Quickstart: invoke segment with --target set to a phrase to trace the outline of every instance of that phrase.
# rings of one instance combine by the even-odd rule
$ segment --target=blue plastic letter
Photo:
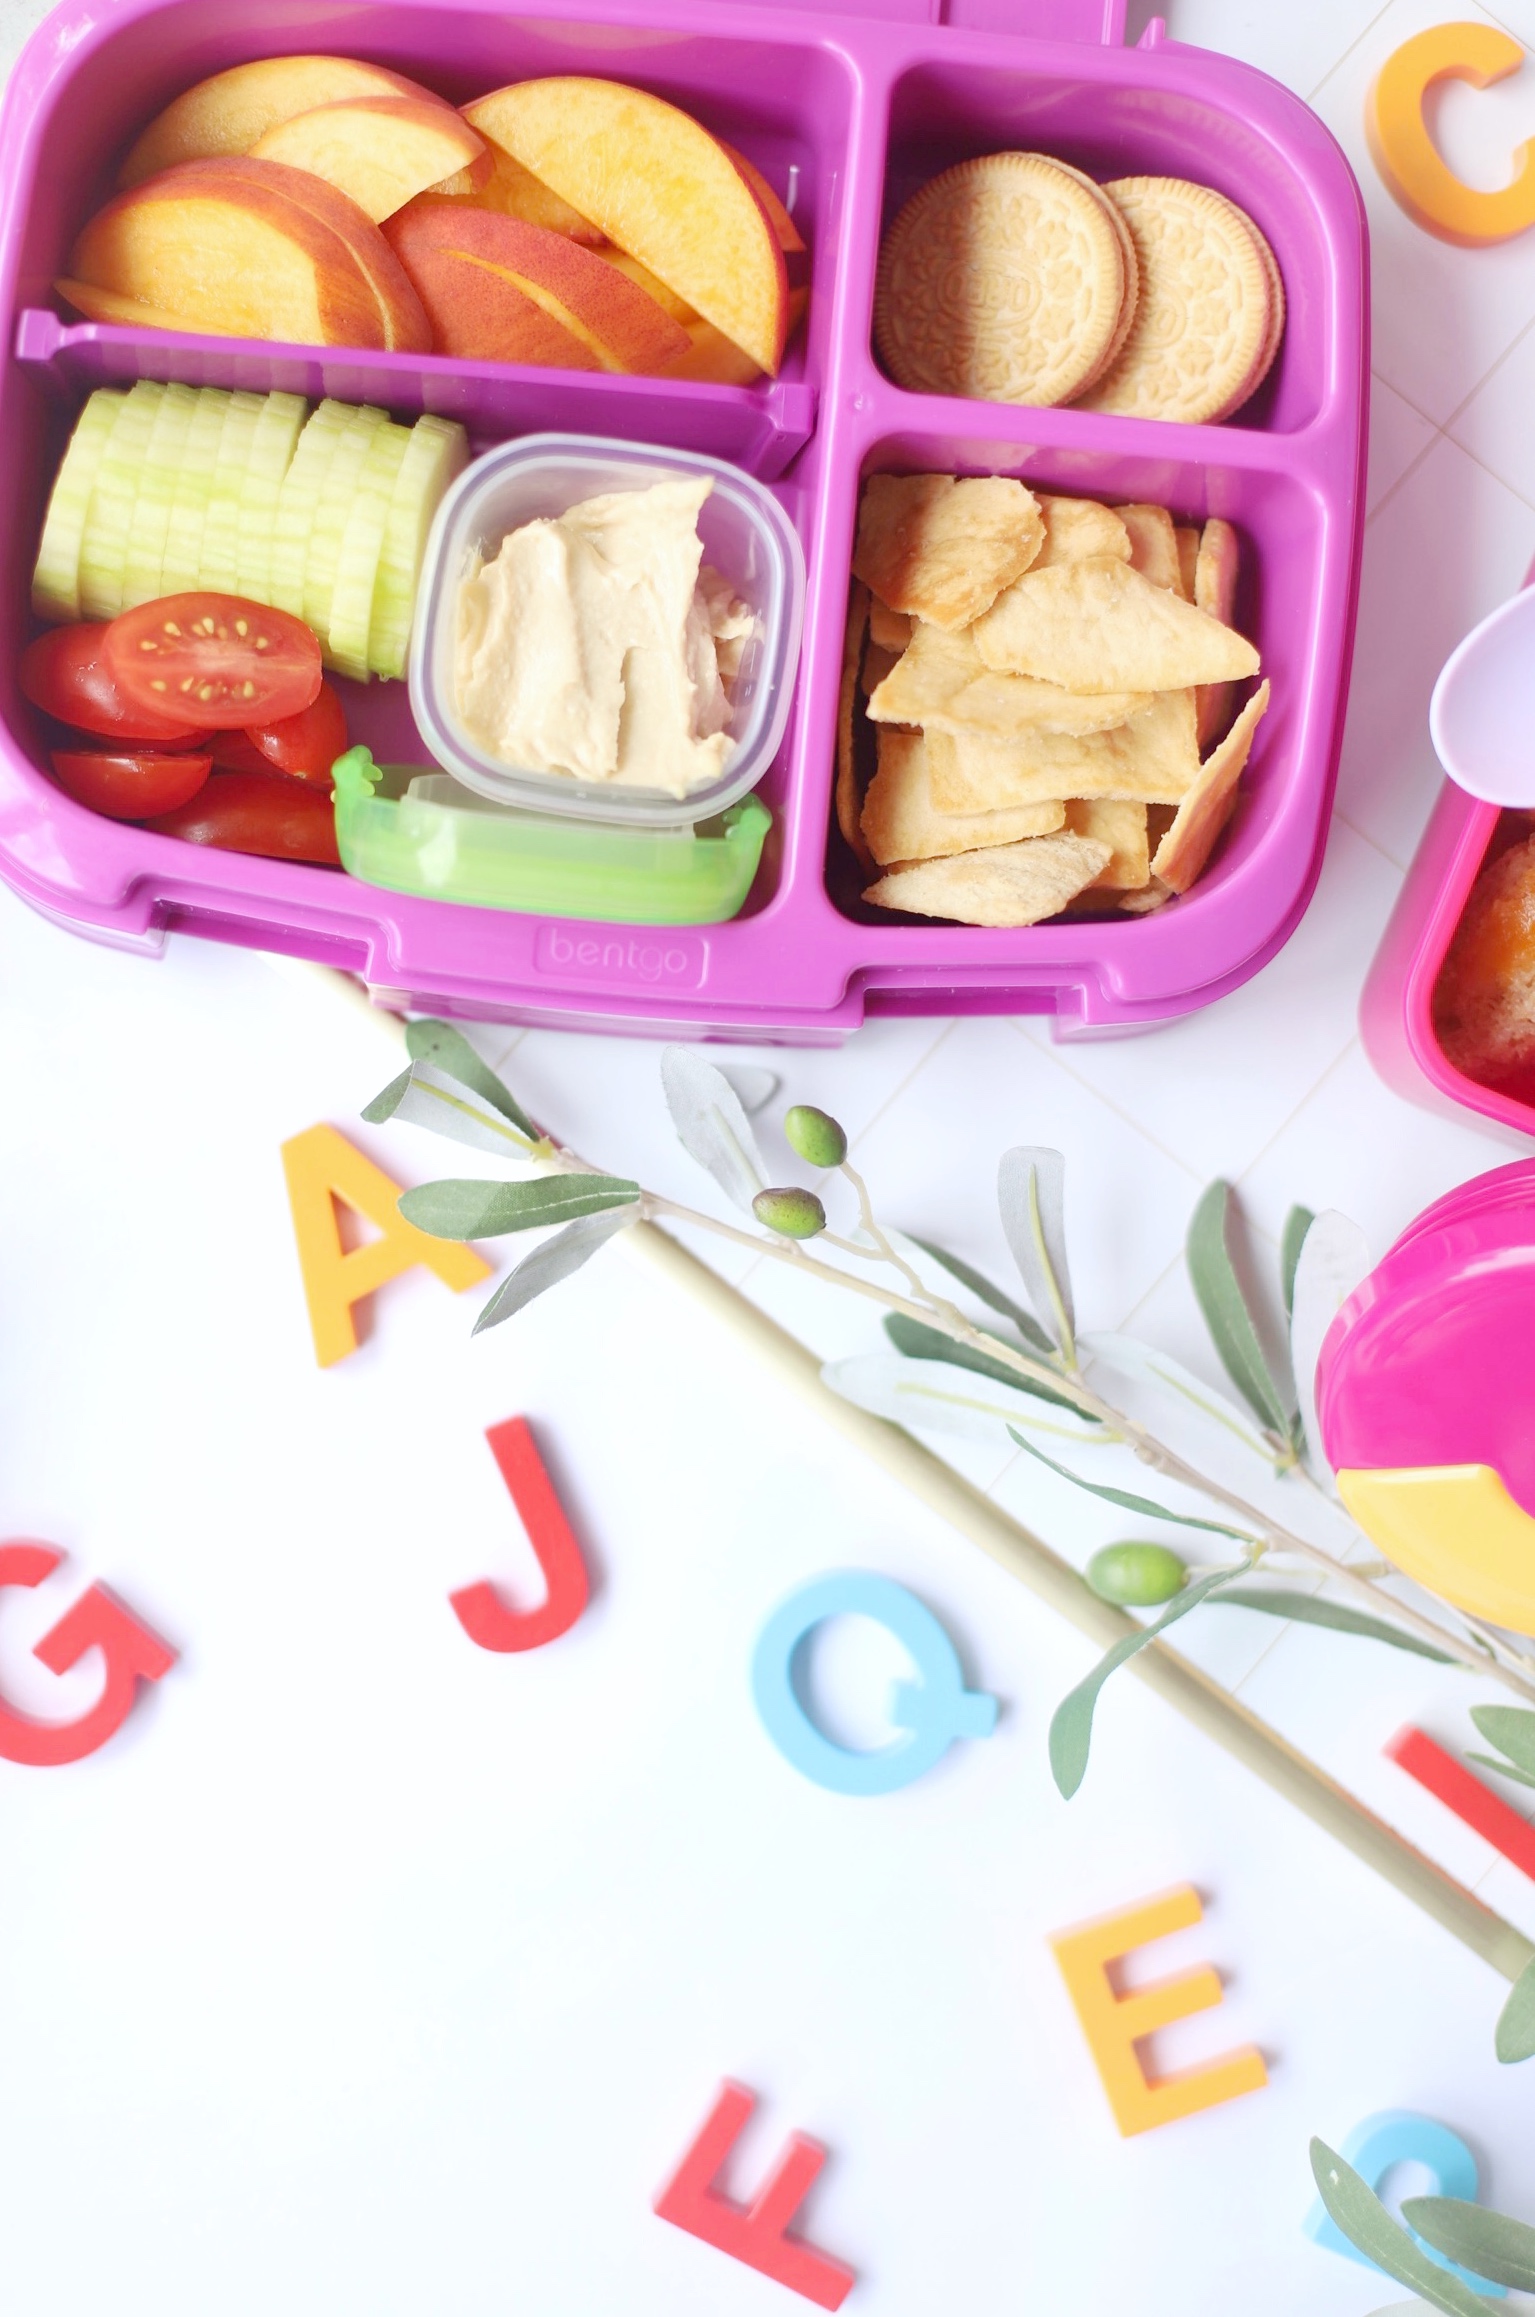
[[[803,1775],[832,1792],[867,1797],[897,1791],[927,1774],[957,1738],[983,1738],[993,1733],[998,1709],[995,1697],[965,1689],[959,1660],[944,1627],[912,1593],[893,1580],[865,1571],[838,1572],[801,1588],[772,1615],[757,1641],[752,1670],[753,1696],[762,1721],[778,1750]],[[893,1685],[891,1717],[909,1736],[873,1751],[850,1750],[830,1741],[810,1719],[795,1688],[794,1662],[802,1644],[819,1624],[841,1615],[860,1615],[884,1625],[902,1644],[916,1664],[920,1678]]]
[[[1478,2168],[1472,2151],[1456,2133],[1431,2118],[1409,2111],[1385,2111],[1366,2118],[1346,2137],[1340,2153],[1375,2193],[1390,2170],[1402,2162],[1415,2162],[1430,2172],[1434,2185],[1428,2193],[1475,2202],[1479,2186]],[[1318,2198],[1305,2220],[1305,2232],[1318,2244],[1374,2269],[1378,2266],[1344,2237]],[[1431,2260],[1480,2294],[1493,2298],[1506,2298],[1504,2288],[1479,2277],[1448,2260],[1418,2237],[1414,2239]]]

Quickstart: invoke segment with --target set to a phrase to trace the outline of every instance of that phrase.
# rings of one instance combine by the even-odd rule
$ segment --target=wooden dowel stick
[[[920,1500],[1104,1650],[1138,1629],[1132,1620],[1096,1596],[1073,1567],[911,1435],[842,1398],[823,1383],[816,1355],[656,1224],[641,1223],[619,1234],[613,1244],[692,1298],[786,1387]],[[1535,1959],[1535,1943],[1498,1916],[1205,1674],[1157,1641],[1136,1654],[1124,1668],[1511,1982]],[[347,997],[389,1037],[397,1052],[403,1049],[403,1026],[396,1016],[372,1005],[358,983],[325,967],[303,969]]]

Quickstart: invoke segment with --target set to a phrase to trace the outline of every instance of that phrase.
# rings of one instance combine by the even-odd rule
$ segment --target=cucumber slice
[[[411,437],[410,429],[388,422],[374,432],[362,468],[340,548],[332,596],[329,641],[330,662],[344,675],[365,682],[369,676],[368,643],[375,588],[393,493]]]
[[[206,387],[199,390],[182,451],[172,497],[161,569],[160,594],[167,595],[195,590],[199,584],[202,539],[218,453],[231,396],[230,391]]]
[[[237,591],[236,545],[240,495],[255,430],[265,397],[239,389],[232,394],[226,410],[209,493],[199,554],[199,588],[231,594]]]
[[[345,529],[369,447],[377,431],[388,422],[385,411],[364,404],[350,410],[332,455],[315,509],[306,551],[303,590],[303,619],[324,645],[328,644],[335,577]]]
[[[88,399],[76,423],[50,494],[32,584],[32,606],[37,618],[57,622],[72,622],[81,619],[79,577],[81,549],[95,478],[125,395],[117,391],[97,388]]]
[[[282,485],[291,465],[308,411],[307,402],[299,395],[283,392],[268,393],[256,427],[242,489],[237,528],[237,592],[253,601],[267,603],[272,539]]]
[[[167,383],[153,422],[140,471],[124,566],[123,609],[156,599],[166,592],[161,581],[170,517],[191,423],[198,403],[198,391],[185,383]]]
[[[297,617],[303,617],[305,571],[310,533],[329,465],[351,414],[349,406],[327,399],[320,403],[303,428],[279,495],[271,543],[266,600]]]
[[[413,426],[391,499],[370,624],[368,659],[373,671],[388,678],[404,674],[416,604],[417,589],[426,540],[436,509],[452,480],[468,461],[467,439],[462,425],[425,414]]]
[[[154,421],[165,390],[161,383],[137,381],[121,403],[95,477],[82,542],[80,561],[80,615],[89,620],[111,620],[123,609],[123,582],[139,478]]]

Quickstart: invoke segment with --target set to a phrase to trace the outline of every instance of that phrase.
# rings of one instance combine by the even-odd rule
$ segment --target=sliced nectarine
[[[175,315],[182,329],[295,343],[383,347],[383,315],[371,283],[347,242],[315,214],[271,187],[240,177],[229,162],[186,163],[115,197],[90,221],[75,244],[68,267],[70,280]]]
[[[476,206],[523,219],[591,247],[605,246],[605,237],[601,231],[512,157],[491,143],[491,172],[483,184],[472,187],[451,181],[430,189],[436,193],[455,198],[468,196]]]
[[[367,340],[390,350],[417,352],[431,350],[431,330],[418,296],[379,228],[349,196],[313,173],[246,155],[187,165],[181,182],[190,182],[190,171],[214,171],[221,181],[243,181],[282,197],[312,214],[345,244],[370,285],[378,305],[382,338]]]
[[[459,173],[484,183],[492,169],[490,150],[462,116],[439,103],[392,95],[370,95],[320,107],[275,125],[252,147],[250,157],[282,163],[317,176],[351,198],[374,223],[380,223],[421,192]]]
[[[688,351],[666,367],[665,375],[671,379],[746,387],[763,375],[750,356],[709,323],[696,319],[685,326],[689,342]],[[805,309],[808,293],[802,287],[789,292],[789,331],[795,329]]]
[[[118,185],[128,188],[165,168],[187,160],[247,152],[274,124],[320,106],[372,94],[410,95],[429,102],[443,103],[429,90],[403,76],[355,58],[320,55],[296,55],[260,59],[228,69],[194,85],[158,114],[132,146],[119,172]]]
[[[52,284],[57,294],[90,322],[134,328],[184,331],[190,328],[185,316],[100,287],[61,276]],[[231,333],[200,324],[206,334],[215,335]]]
[[[473,126],[516,159],[771,373],[779,368],[786,333],[788,288],[783,251],[761,200],[715,138],[688,114],[648,92],[611,81],[581,77],[556,77],[513,84],[464,108]]]
[[[542,362],[621,373],[658,372],[686,350],[685,330],[642,286],[561,234],[500,214],[425,195],[389,221],[387,236],[414,282],[430,317],[440,350],[478,359]],[[523,308],[529,307],[559,333],[548,352],[534,350],[547,341]],[[562,342],[575,344],[583,358],[574,362]]]
[[[724,140],[718,139],[720,146],[756,195],[768,217],[785,257],[805,253],[806,245],[785,204],[761,170],[750,159]]]

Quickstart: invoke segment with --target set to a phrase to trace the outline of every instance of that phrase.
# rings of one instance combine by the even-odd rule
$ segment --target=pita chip
[[[1233,617],[1239,573],[1238,535],[1230,524],[1216,517],[1207,522],[1200,536],[1191,598],[1199,608],[1230,626]],[[1232,710],[1232,695],[1230,685],[1213,685],[1201,688],[1199,700],[1199,738],[1203,749],[1229,724]]]
[[[1034,495],[1019,481],[1001,477],[956,478],[949,475],[874,475],[864,484],[852,570],[892,612],[910,614],[947,631],[966,627],[1033,563],[1044,540],[1044,527]]]
[[[879,865],[917,861],[1007,844],[1062,828],[1067,809],[1057,801],[962,814],[946,813],[933,804],[925,735],[886,727],[880,731],[878,769],[864,799],[861,824],[867,848]]]
[[[1042,569],[1054,564],[1104,557],[1131,561],[1132,543],[1127,527],[1120,514],[1096,501],[1040,494],[1038,503],[1045,526],[1045,541],[1032,569]]]
[[[894,611],[877,596],[870,603],[869,632],[872,642],[897,657],[911,641],[915,623],[910,615]]]
[[[1034,728],[1071,732],[1103,730],[1150,706],[1149,693],[1073,693],[1056,684],[996,671],[986,665],[969,633],[951,634],[921,623],[899,662],[870,698],[868,713],[874,721],[918,725],[930,729],[967,730],[1007,738]]]
[[[1179,526],[1175,532],[1180,571],[1180,592],[1186,601],[1195,601],[1195,580],[1200,534],[1195,526]]]
[[[1044,835],[1006,846],[895,867],[865,892],[864,899],[876,906],[983,927],[1010,928],[1032,925],[1057,913],[1098,875],[1111,858],[1108,844],[1065,833]]]
[[[1040,678],[1083,693],[1172,690],[1256,674],[1259,654],[1245,638],[1124,563],[1106,558],[1049,567],[1015,581],[971,630],[983,661],[996,670]]]
[[[1104,733],[1076,735],[1037,730],[1007,741],[928,727],[928,754],[934,803],[945,811],[975,812],[1052,799],[1118,799],[1140,804],[1181,802],[1200,775],[1192,691],[1160,695],[1137,717]]]
[[[1203,870],[1234,805],[1237,786],[1249,756],[1256,728],[1269,704],[1270,687],[1266,680],[1245,705],[1232,727],[1201,767],[1198,779],[1183,800],[1172,825],[1159,844],[1151,865],[1154,876],[1178,893],[1186,892]]]
[[[1088,890],[1133,891],[1147,886],[1150,876],[1146,804],[1120,799],[1071,800],[1065,804],[1066,827],[1074,834],[1106,843],[1111,847],[1110,859]]]
[[[1155,585],[1183,596],[1175,528],[1168,510],[1158,505],[1135,503],[1121,506],[1114,510],[1125,524],[1131,547],[1130,564]]]

